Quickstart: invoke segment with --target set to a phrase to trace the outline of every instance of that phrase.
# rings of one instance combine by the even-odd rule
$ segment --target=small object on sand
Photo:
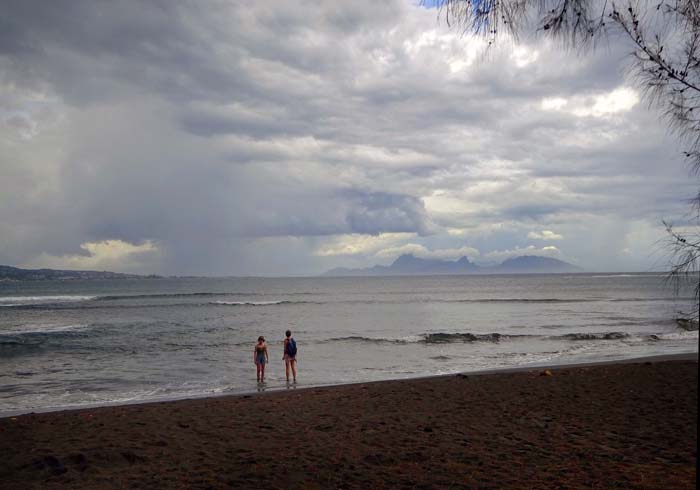
[[[553,375],[551,371],[552,370],[546,369],[540,372],[540,376],[553,376]]]
[[[456,376],[457,378],[464,379],[468,379],[468,377],[467,375],[462,373],[458,373]]]
[[[66,472],[67,470],[63,464],[59,459],[52,455],[48,455],[41,458],[34,460],[33,465],[35,469],[41,470],[46,469],[51,473],[55,475],[60,475]]]

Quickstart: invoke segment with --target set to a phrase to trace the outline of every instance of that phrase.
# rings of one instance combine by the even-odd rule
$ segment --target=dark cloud
[[[359,234],[381,241],[383,234],[406,233],[393,247],[413,241],[432,249],[457,249],[471,244],[486,253],[528,247],[527,232],[557,227],[566,238],[556,246],[594,267],[615,264],[626,245],[623,229],[636,239],[660,232],[660,218],[681,211],[684,192],[692,193],[672,140],[642,104],[618,110],[591,109],[601,97],[627,84],[617,61],[630,48],[613,42],[608,48],[579,57],[542,41],[529,41],[522,50],[497,50],[484,57],[478,42],[437,24],[435,13],[405,2],[207,2],[203,3],[78,1],[38,2],[4,1],[0,27],[0,263],[35,265],[71,256],[97,261],[86,244],[115,239],[124,243],[123,257],[110,262],[110,266],[167,273],[256,274],[319,272],[346,259],[314,255],[325,242]],[[577,244],[591,233],[609,249],[606,260]],[[556,109],[542,109],[545,98],[559,98],[567,103]],[[378,259],[369,253],[351,264],[371,264]],[[639,254],[628,264],[638,268],[646,259]]]
[[[347,217],[348,228],[347,232],[375,235],[384,232],[416,232],[421,235],[429,234],[431,226],[422,202],[415,197],[383,193],[363,193],[354,191],[343,193],[351,198],[352,205]]]

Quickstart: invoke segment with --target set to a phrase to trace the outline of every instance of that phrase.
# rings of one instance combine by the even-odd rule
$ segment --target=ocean
[[[680,310],[693,310],[692,288],[674,291],[661,274],[554,274],[550,275],[313,278],[192,278],[0,282],[0,414],[280,389],[286,389],[282,350],[285,329],[291,329],[298,346],[299,387],[416,377],[520,366],[537,366],[613,360],[698,351],[698,332],[681,330],[674,321]],[[258,335],[266,336],[270,357],[265,386],[256,384],[253,348]]]

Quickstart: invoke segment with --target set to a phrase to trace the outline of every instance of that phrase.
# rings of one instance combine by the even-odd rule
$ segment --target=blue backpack
[[[295,340],[292,338],[290,338],[287,344],[287,348],[286,348],[288,356],[293,357],[295,357],[297,353],[297,348]]]

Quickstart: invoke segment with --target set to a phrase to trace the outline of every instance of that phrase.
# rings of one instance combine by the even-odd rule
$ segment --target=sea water
[[[285,330],[290,329],[298,345],[299,386],[307,386],[414,377],[508,367],[553,365],[693,352],[698,352],[698,332],[681,330],[674,321],[680,311],[694,309],[692,288],[672,289],[661,274],[561,274],[549,275],[319,278],[171,278],[167,279],[0,282],[0,414],[69,407],[235,393],[286,388],[282,347]],[[257,386],[252,350],[259,334],[267,339],[270,358],[265,386]]]

